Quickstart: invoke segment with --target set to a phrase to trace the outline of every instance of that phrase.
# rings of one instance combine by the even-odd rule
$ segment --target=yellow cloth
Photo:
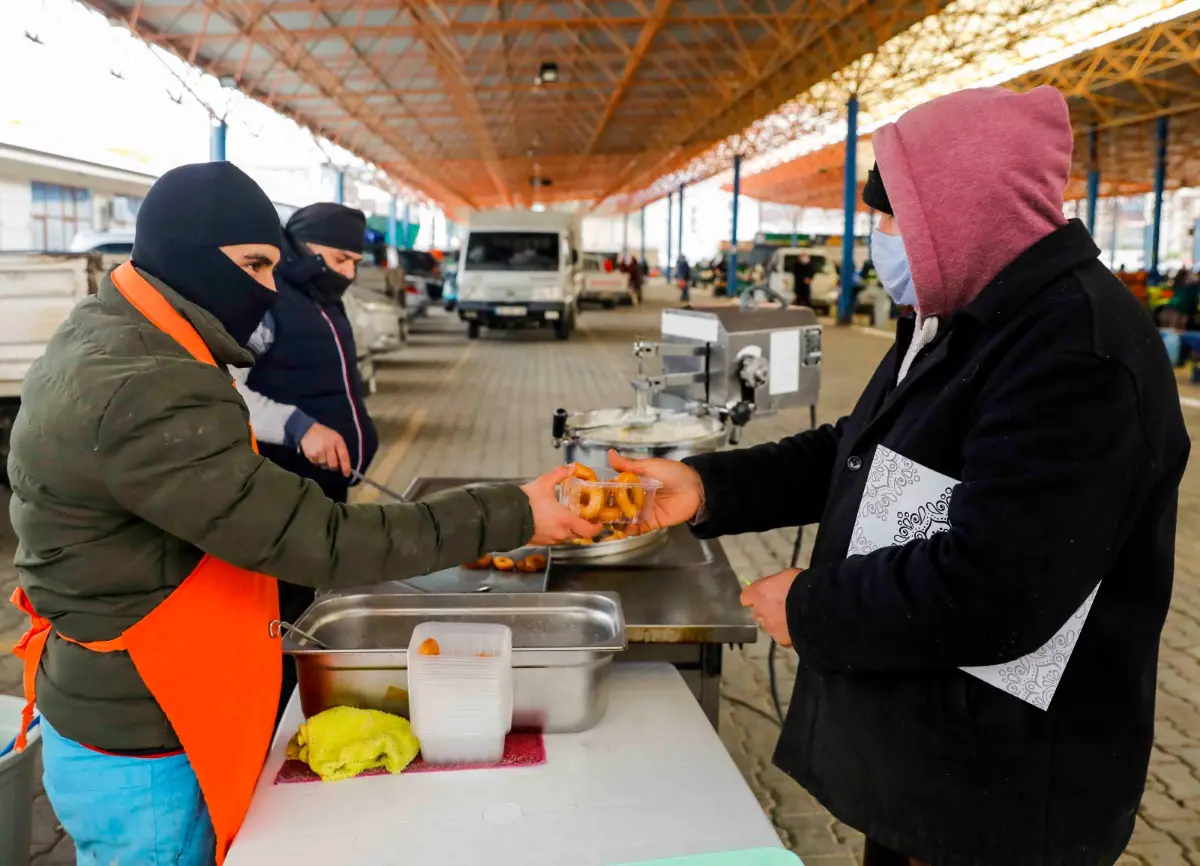
[[[288,745],[288,758],[304,761],[324,781],[347,779],[367,770],[383,767],[393,774],[399,773],[413,761],[419,752],[419,743],[406,719],[380,711],[343,707],[335,707],[320,713],[303,723]]]

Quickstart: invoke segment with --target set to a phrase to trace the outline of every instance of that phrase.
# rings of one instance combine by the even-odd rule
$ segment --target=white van
[[[768,283],[771,289],[781,294],[791,302],[794,297],[793,264],[801,254],[808,254],[815,270],[811,295],[811,306],[819,315],[836,315],[840,288],[841,247],[815,246],[807,248],[780,248],[773,253],[768,264]],[[858,295],[858,308],[871,308],[877,287],[869,283]],[[856,272],[860,271],[867,260],[869,253],[868,248],[856,246],[853,255]]]
[[[468,337],[475,340],[483,327],[549,326],[554,328],[557,339],[568,339],[576,324],[581,279],[578,264],[578,218],[571,214],[555,212],[511,211],[475,212],[469,216],[458,269],[458,309],[460,318],[468,323]]]

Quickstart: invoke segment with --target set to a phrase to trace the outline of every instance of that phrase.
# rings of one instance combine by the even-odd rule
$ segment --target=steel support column
[[[667,206],[668,210],[667,217],[667,247],[666,264],[664,272],[667,283],[670,284],[672,275],[673,257],[672,243],[673,239],[673,193],[669,193],[667,197]]]
[[[340,170],[336,173],[335,184],[335,201],[339,204],[345,204],[345,172]]]
[[[793,211],[792,218],[791,247],[795,248],[798,244],[798,232],[799,210],[798,208]]]
[[[729,296],[737,296],[739,288],[737,268],[738,264],[738,225],[742,155],[735,154],[733,164],[732,214],[731,237],[731,247],[727,262],[727,287],[726,291]],[[748,306],[750,298],[749,291],[742,299],[743,310]]]
[[[405,250],[409,249],[410,225],[410,204],[407,200],[404,205],[403,213],[402,232],[402,236],[400,241],[399,248]]]
[[[646,209],[644,205],[641,209],[640,232],[640,250],[641,254],[639,262],[640,266],[646,266]]]
[[[1162,116],[1157,119],[1156,128],[1157,149],[1156,154],[1151,242],[1149,269],[1149,281],[1156,284],[1159,279],[1159,251],[1161,231],[1163,197],[1165,188],[1168,135],[1168,116]]]
[[[857,192],[857,141],[858,101],[856,96],[851,96],[847,104],[847,129],[844,177],[844,224],[842,244],[841,287],[838,306],[838,324],[848,324],[852,321],[855,305],[854,276],[854,228]]]
[[[1118,198],[1112,198],[1112,226],[1111,241],[1110,264],[1110,270],[1116,271],[1116,262],[1118,238],[1118,227],[1120,211],[1120,204],[1121,200]]]
[[[623,235],[621,256],[623,261],[628,258],[628,240],[629,218],[628,212],[623,213]]]
[[[1087,178],[1087,199],[1086,222],[1088,230],[1094,236],[1096,228],[1097,203],[1099,195],[1100,175],[1098,155],[1098,131],[1094,126],[1089,135],[1089,170]]]
[[[210,135],[210,161],[226,161],[226,151],[227,125],[224,121],[214,121],[211,126]]]
[[[398,217],[398,204],[397,197],[394,195],[390,197],[387,225],[386,243],[389,249],[396,248],[398,244],[397,239]]]
[[[685,216],[684,203],[684,186],[681,185],[679,191],[679,215],[678,238],[678,256],[684,256],[683,245]]]

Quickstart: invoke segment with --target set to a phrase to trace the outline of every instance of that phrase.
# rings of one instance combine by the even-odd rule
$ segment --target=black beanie
[[[293,239],[308,243],[314,243],[354,253],[362,253],[365,246],[366,220],[363,211],[335,203],[323,202],[307,206],[296,211],[287,222],[286,229]]]
[[[890,216],[894,215],[878,166],[877,161],[870,171],[862,195],[862,201],[869,207]]]
[[[281,230],[277,211],[267,196],[253,180],[230,162],[212,162],[180,166],[167,172],[154,183],[138,211],[132,259],[134,265],[163,281],[181,296],[215,316],[238,344],[245,346],[276,297],[274,292],[260,285],[219,249],[223,246],[254,243],[281,247]]]

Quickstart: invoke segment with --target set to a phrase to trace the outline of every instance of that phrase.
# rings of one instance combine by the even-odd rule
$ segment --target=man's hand
[[[589,522],[574,514],[559,502],[557,487],[573,474],[573,465],[564,465],[546,474],[525,485],[520,489],[528,496],[533,514],[535,529],[530,544],[539,545],[552,545],[559,544],[574,538],[592,538],[601,531],[602,525]]]
[[[678,461],[656,458],[641,460],[632,460],[622,457],[615,451],[609,451],[610,466],[618,472],[631,472],[641,477],[659,481],[662,485],[655,495],[652,511],[647,522],[641,525],[642,530],[658,529],[685,523],[693,519],[704,503],[704,488],[699,474],[689,466]]]
[[[743,590],[741,594],[741,602],[743,606],[752,608],[752,613],[759,626],[782,647],[791,647],[792,643],[787,623],[786,602],[791,587],[799,573],[800,569],[790,569],[759,579]]]
[[[352,467],[347,447],[343,437],[332,429],[319,423],[314,423],[302,438],[300,444],[301,451],[308,460],[314,464],[348,476]]]

